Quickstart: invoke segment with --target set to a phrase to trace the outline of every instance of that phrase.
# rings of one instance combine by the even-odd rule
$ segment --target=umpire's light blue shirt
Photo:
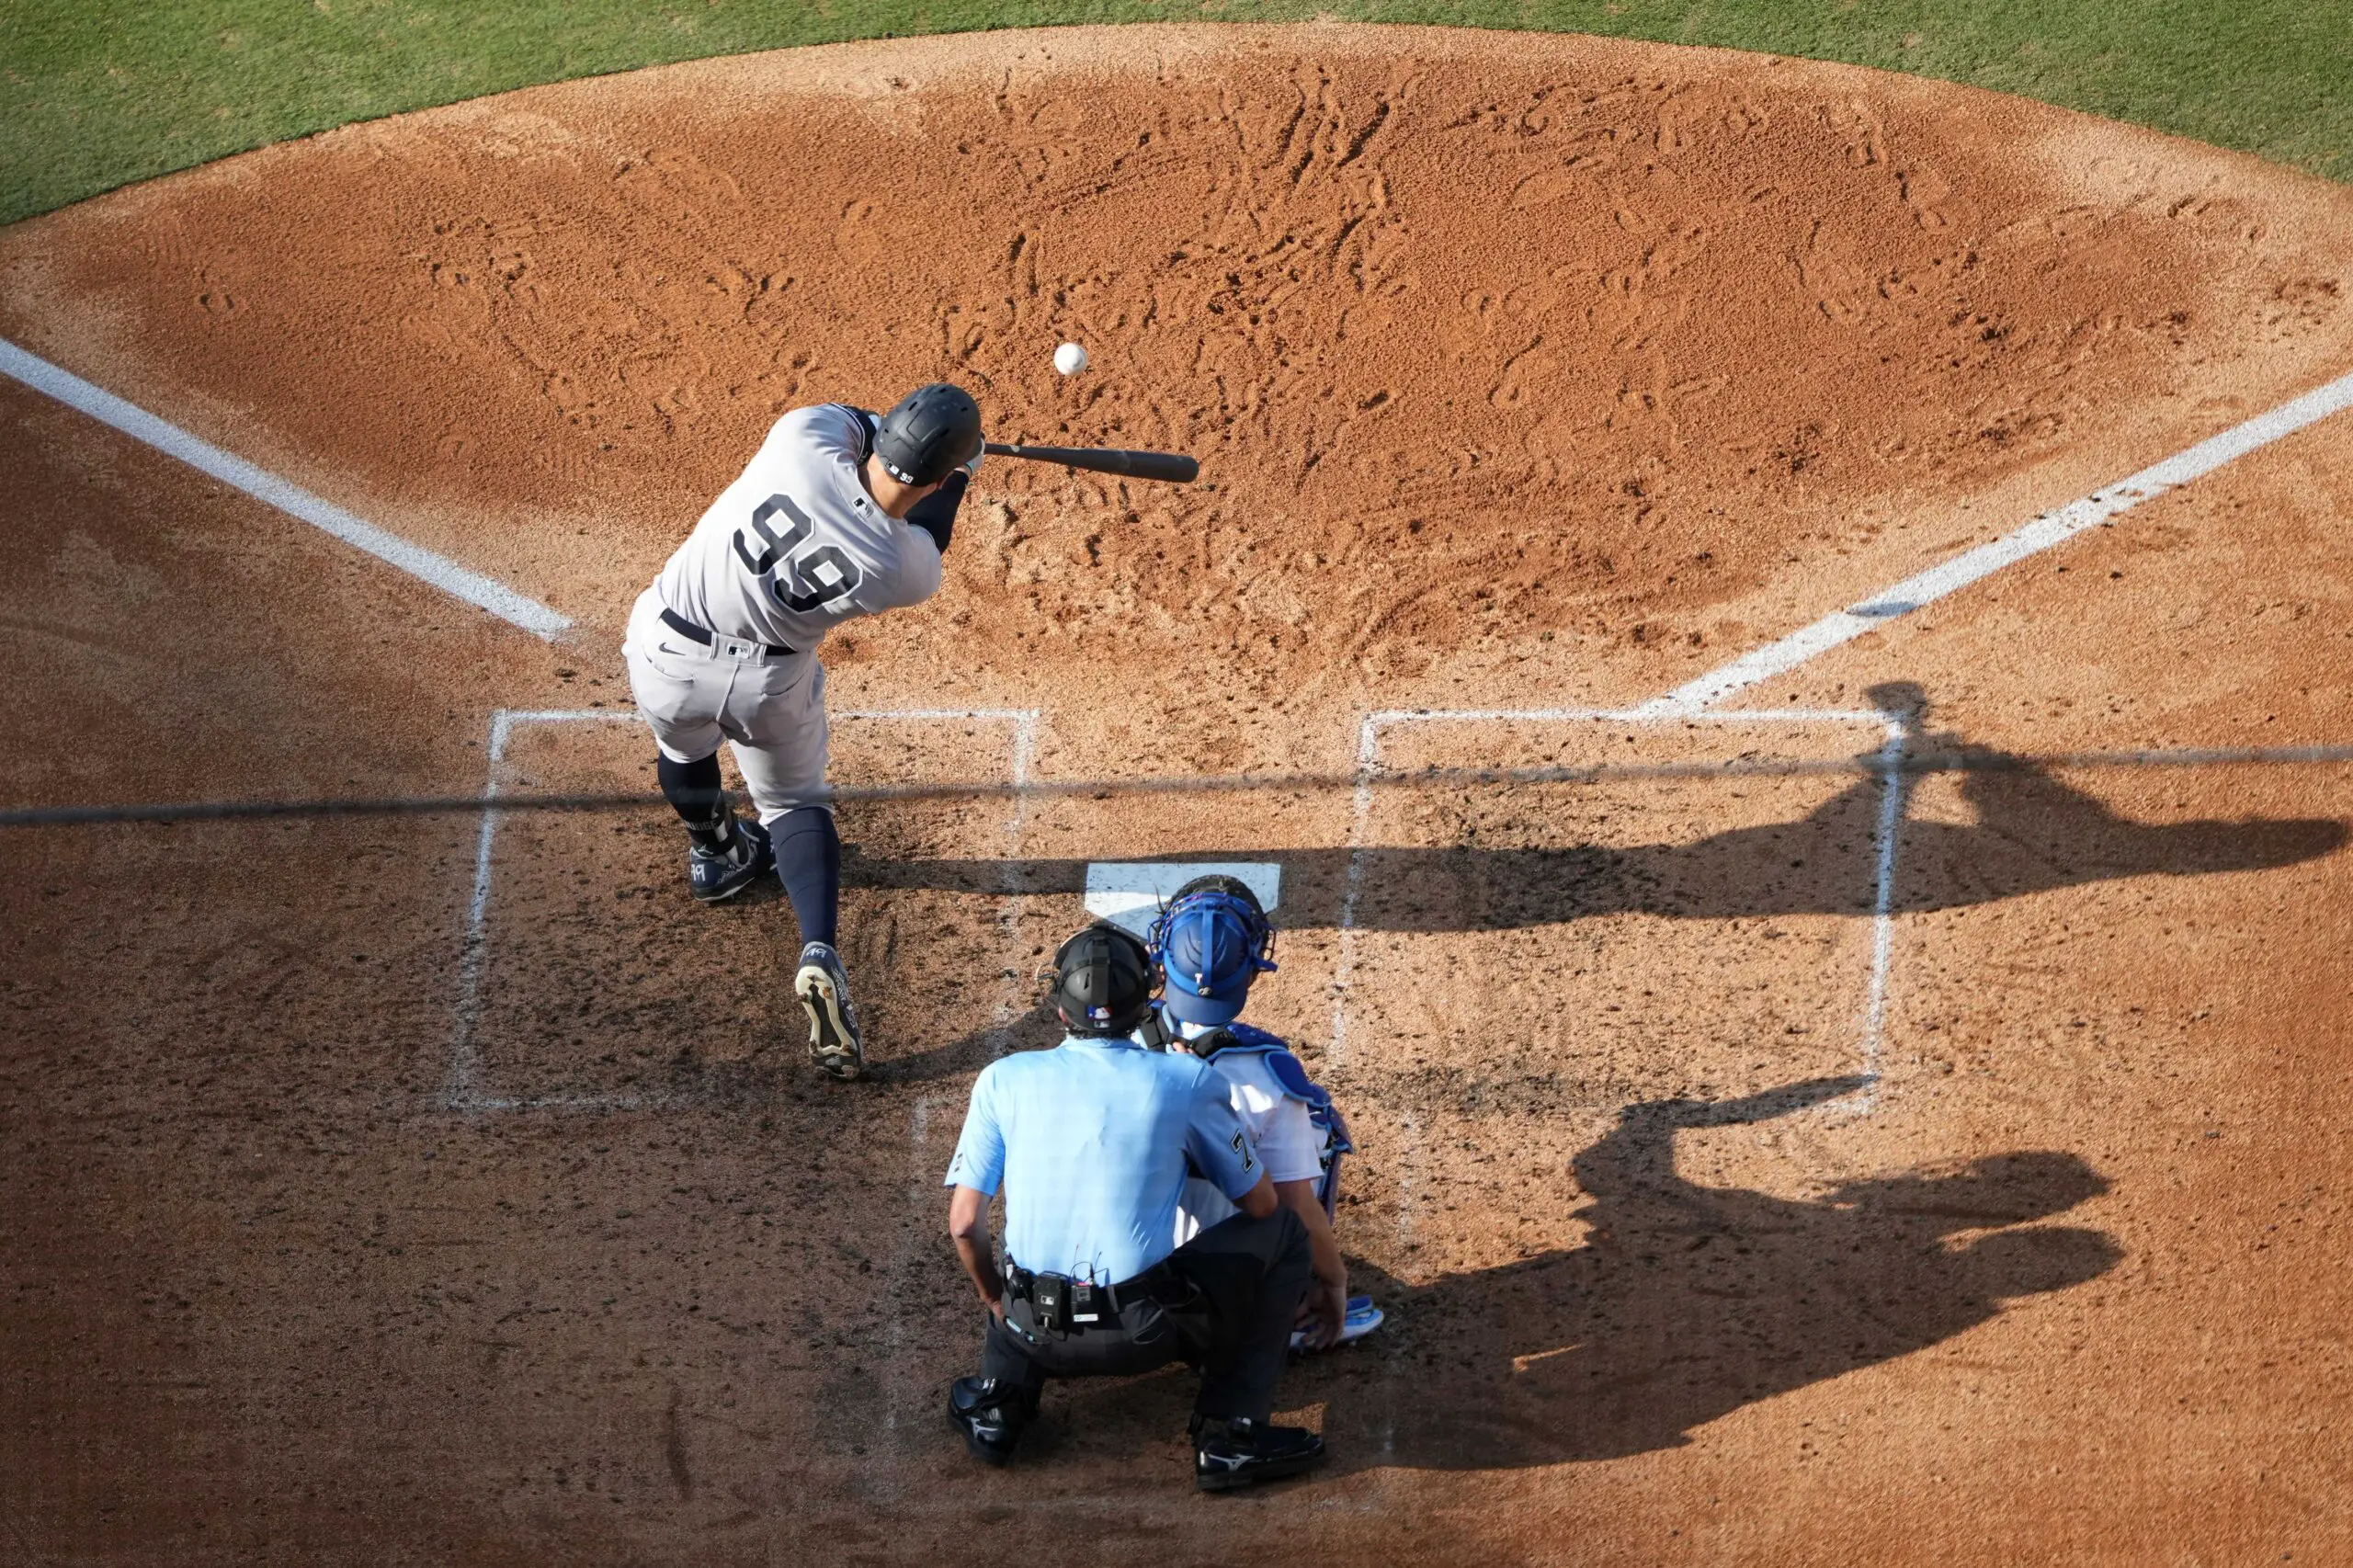
[[[1006,1194],[1006,1250],[1008,1260],[1028,1270],[1107,1283],[1127,1281],[1174,1250],[1175,1217],[1186,1178],[1188,1160],[1235,1200],[1254,1187],[1261,1173],[1246,1130],[1232,1108],[1224,1078],[1200,1059],[1146,1050],[1131,1039],[1070,1038],[1055,1050],[1004,1057],[980,1074],[946,1184]]]

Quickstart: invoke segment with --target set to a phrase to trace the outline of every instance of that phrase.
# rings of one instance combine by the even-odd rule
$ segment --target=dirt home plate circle
[[[652,793],[618,652],[629,602],[787,409],[950,381],[974,392],[992,440],[1198,457],[1189,484],[990,457],[960,516],[936,597],[824,641],[835,779],[847,786],[1044,782],[1060,792],[844,804],[844,955],[869,1006],[870,1082],[813,1085],[779,984],[781,902],[706,912],[676,889],[675,827],[620,813],[239,825],[22,844],[27,1040],[61,1042],[21,1113],[102,1106],[108,1141],[40,1120],[16,1171],[30,1244],[86,1260],[8,1323],[43,1368],[0,1431],[0,1474],[107,1454],[119,1556],[191,1561],[256,1517],[291,1554],[333,1561],[355,1512],[435,1560],[525,1562],[594,1552],[779,1562],[815,1538],[888,1562],[1022,1553],[1117,1529],[1169,1560],[1859,1562],[2332,1558],[2335,1514],[2276,1541],[2277,1494],[2347,1495],[2331,1364],[2342,1323],[2340,991],[2245,977],[2329,974],[2348,920],[2341,774],[2041,766],[2031,758],[2344,742],[2349,438],[2325,422],[1698,713],[1642,705],[2353,369],[2353,197],[2291,170],[2011,97],[1849,67],[1590,39],[1327,25],[1014,31],[778,51],[578,81],[333,131],[104,197],[0,232],[0,336],[573,620],[550,645],[9,382],[0,443],[18,514],[27,679],[79,716],[63,797]],[[1334,1460],[1241,1527],[1174,1485],[1187,1405],[1167,1381],[1050,1396],[1061,1444],[1034,1472],[970,1477],[938,1418],[975,1325],[938,1232],[943,1171],[973,1074],[1047,1039],[1030,977],[1078,922],[1199,863],[1265,869],[1281,942],[1251,1005],[1341,1097],[1357,1145],[1337,1231],[1381,1334],[1287,1374],[1279,1416],[1319,1424]],[[1279,790],[1134,791],[1139,778],[1299,775]],[[1591,780],[1489,788],[1452,769],[1587,768]],[[59,722],[17,716],[10,755],[56,758]],[[170,680],[202,693],[199,710],[126,699]],[[1901,747],[1985,766],[1901,777]]]

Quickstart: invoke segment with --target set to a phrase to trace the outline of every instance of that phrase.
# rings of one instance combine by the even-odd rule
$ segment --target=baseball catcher
[[[882,416],[840,403],[793,410],[778,421],[744,473],[719,496],[633,607],[624,649],[636,701],[654,734],[660,788],[687,827],[689,891],[705,903],[733,898],[773,866],[791,903],[803,940],[792,986],[808,1014],[812,1058],[830,1076],[853,1080],[863,1071],[862,1036],[836,944],[841,848],[825,782],[828,734],[818,644],[841,621],[922,602],[938,590],[957,508],[982,458],[980,411],[964,391],[939,382],[916,389]],[[722,739],[731,745],[757,818],[739,820],[722,784],[716,753]]]
[[[1256,976],[1275,970],[1273,927],[1247,884],[1230,876],[1210,875],[1187,882],[1159,915],[1149,932],[1149,951],[1165,973],[1165,992],[1141,1031],[1142,1040],[1174,1052],[1188,1052],[1210,1063],[1227,1087],[1232,1108],[1247,1127],[1280,1203],[1299,1215],[1310,1239],[1314,1275],[1293,1340],[1295,1349],[1320,1349],[1361,1338],[1380,1326],[1384,1315],[1367,1296],[1351,1297],[1335,1231],[1341,1157],[1352,1150],[1344,1120],[1328,1092],[1311,1079],[1284,1040],[1238,1021]],[[1188,1178],[1178,1213],[1178,1243],[1235,1211],[1211,1182]]]

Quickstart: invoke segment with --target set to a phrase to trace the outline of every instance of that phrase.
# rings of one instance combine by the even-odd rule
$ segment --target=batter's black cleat
[[[856,1008],[850,1001],[846,973],[834,949],[823,943],[811,942],[802,949],[793,987],[810,1018],[810,1051],[816,1067],[832,1077],[846,1081],[858,1079],[863,1073],[863,1055]]]
[[[949,1403],[949,1423],[963,1434],[969,1452],[981,1460],[1000,1469],[1011,1462],[1021,1433],[1034,1415],[1035,1399],[995,1379],[960,1378],[952,1383]]]
[[[1326,1454],[1321,1435],[1304,1428],[1283,1426],[1241,1418],[1201,1418],[1197,1421],[1194,1433],[1197,1488],[1206,1492],[1228,1491],[1301,1473],[1322,1461]]]
[[[699,844],[690,848],[688,869],[692,895],[699,903],[715,903],[733,898],[773,868],[773,853],[769,835],[758,823],[732,818],[726,841],[720,848],[707,849]]]

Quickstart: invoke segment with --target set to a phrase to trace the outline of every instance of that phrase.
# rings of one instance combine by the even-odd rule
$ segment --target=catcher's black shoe
[[[833,947],[812,941],[801,951],[793,987],[809,1017],[811,1057],[820,1070],[837,1079],[853,1080],[862,1075],[864,1058],[856,1008],[850,1000],[846,973]]]
[[[1195,1424],[1196,1483],[1200,1491],[1211,1492],[1230,1490],[1300,1473],[1323,1460],[1326,1454],[1321,1436],[1313,1431],[1240,1418],[1199,1418]]]
[[[984,1462],[1001,1468],[1011,1462],[1021,1433],[1035,1413],[1034,1396],[1028,1396],[995,1379],[960,1378],[951,1386],[949,1403],[949,1423],[963,1434],[969,1452]]]
[[[716,903],[734,897],[774,866],[770,835],[757,823],[733,818],[724,846],[710,850],[698,844],[690,848],[688,869],[692,896],[700,903]]]

